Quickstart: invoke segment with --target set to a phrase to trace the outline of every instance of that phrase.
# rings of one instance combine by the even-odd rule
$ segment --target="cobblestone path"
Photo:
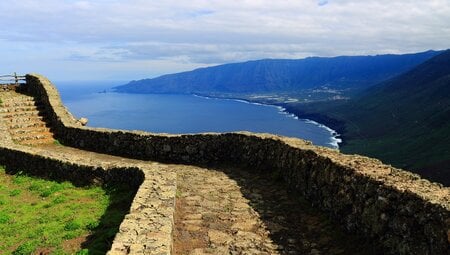
[[[278,181],[270,180],[270,177],[253,174],[246,171],[225,169],[215,170],[189,166],[177,168],[177,199],[175,219],[174,248],[175,254],[376,254],[372,247],[356,237],[346,234],[335,224],[329,221],[325,215],[312,207],[295,194],[288,193]]]

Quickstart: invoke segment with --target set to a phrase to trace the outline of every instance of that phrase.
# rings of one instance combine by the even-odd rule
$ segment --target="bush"
[[[15,189],[11,191],[10,192],[9,194],[11,197],[16,196],[21,194],[21,190],[17,189]]]
[[[79,251],[74,255],[88,255],[89,254],[89,250],[88,249],[84,249]]]
[[[73,231],[81,228],[81,226],[82,226],[80,222],[76,220],[72,220],[68,222],[67,222],[64,227],[65,230],[68,231]]]
[[[23,244],[22,244],[14,251],[13,251],[12,255],[29,255],[33,253],[36,249],[37,248],[35,243],[31,242],[27,242]]]
[[[0,224],[4,224],[6,223],[10,220],[10,216],[4,212],[0,212]]]

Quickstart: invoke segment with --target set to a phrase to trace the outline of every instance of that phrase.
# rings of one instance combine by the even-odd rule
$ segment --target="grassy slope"
[[[337,127],[344,136],[346,142],[341,149],[344,153],[358,153],[381,159],[384,163],[389,163],[395,166],[412,170],[428,178],[450,186],[450,170],[448,166],[450,161],[450,50],[433,58],[414,69],[406,73],[372,88],[353,100],[346,102],[310,105],[295,105],[290,108],[303,116],[318,120],[324,116],[336,121],[337,125],[331,121],[324,121],[329,125]]]
[[[20,173],[12,176],[5,173],[4,169],[0,166],[0,254],[29,254],[43,252],[51,252],[51,254],[94,254],[103,254],[110,248],[110,244],[126,211],[126,206],[117,206],[117,204],[128,204],[133,195],[126,192],[122,193],[103,189],[99,187],[85,188],[75,187],[68,182],[60,183],[49,181],[27,176]],[[111,210],[112,205],[117,208]]]

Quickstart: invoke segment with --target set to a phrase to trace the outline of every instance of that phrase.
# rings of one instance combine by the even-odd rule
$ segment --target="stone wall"
[[[119,232],[115,237],[111,249],[108,254],[112,255],[119,254],[170,254],[172,249],[172,239],[173,217],[175,207],[176,185],[176,176],[174,172],[163,170],[159,165],[128,162],[121,160],[109,160],[107,165],[90,158],[86,155],[67,155],[49,152],[42,148],[24,146],[1,140],[0,145],[0,165],[5,166],[6,172],[12,174],[19,172],[48,179],[60,181],[69,181],[78,186],[84,186],[97,185],[106,186],[118,184],[137,193],[131,203],[129,212],[125,217],[119,228]],[[139,237],[138,233],[146,233]]]
[[[100,166],[76,163],[72,161],[68,161],[60,160],[43,156],[35,152],[31,149],[27,151],[20,149],[16,149],[8,147],[0,146],[0,164],[3,165],[8,173],[14,174],[20,171],[30,175],[37,176],[57,181],[69,181],[78,186],[87,186],[94,185],[98,186],[120,184],[126,184],[129,188],[137,190],[144,180],[144,176],[143,171],[133,166],[125,167],[103,168]]]
[[[334,150],[314,146],[302,140],[265,134],[240,133],[184,135],[170,135],[91,128],[81,126],[77,121],[64,107],[55,88],[46,78],[38,75],[27,75],[27,90],[46,105],[50,123],[59,141],[66,145],[93,151],[137,159],[198,165],[221,164],[243,166],[256,171],[268,171],[283,178],[288,187],[299,191],[316,206],[326,211],[350,231],[360,233],[380,243],[389,254],[448,254],[450,239],[450,188],[427,181],[412,173],[387,166],[376,160],[354,155],[345,155]]]

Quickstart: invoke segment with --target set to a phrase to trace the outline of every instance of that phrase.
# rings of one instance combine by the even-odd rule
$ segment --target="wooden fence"
[[[17,73],[15,73],[11,75],[0,75],[0,85],[18,85],[22,84],[26,82],[26,77],[23,75],[17,75]]]

